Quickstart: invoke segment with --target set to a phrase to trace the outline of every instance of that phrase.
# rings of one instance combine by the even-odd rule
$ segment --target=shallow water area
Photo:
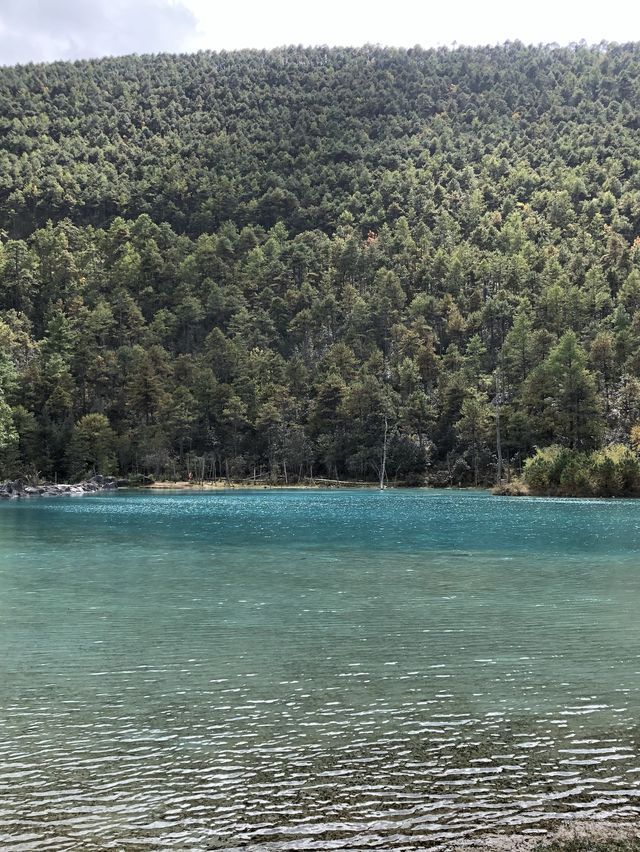
[[[240,491],[197,493],[126,493],[17,501],[0,505],[0,849],[90,849],[412,850],[438,848],[500,831],[539,833],[576,819],[636,820],[640,812],[639,701],[640,673],[640,503],[621,500],[554,500],[494,497],[480,491]]]

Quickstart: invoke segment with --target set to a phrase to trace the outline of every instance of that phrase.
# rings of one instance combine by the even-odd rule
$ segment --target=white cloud
[[[197,30],[197,18],[181,0],[0,0],[0,64],[11,64],[21,62],[84,58],[123,54],[186,50],[192,46]]]
[[[587,0],[540,0],[533,4],[516,3],[511,0],[459,0],[447,3],[439,0],[319,0],[315,3],[298,0],[244,1],[235,5],[205,0],[185,0],[199,20],[200,32],[196,46],[219,50],[246,47],[273,47],[288,44],[360,45],[368,43],[410,47],[419,44],[425,47],[452,44],[492,44],[518,39],[526,43],[570,43],[584,39],[589,43],[597,43],[602,40],[625,41],[640,39],[640,17],[630,0],[610,0],[606,4]]]
[[[177,52],[200,49],[268,48],[289,44],[320,45],[358,45],[373,43],[410,47],[414,45],[491,44],[518,39],[526,43],[560,43],[640,40],[640,17],[630,0],[608,0],[607,4],[586,0],[539,0],[534,4],[515,3],[511,0],[459,0],[455,3],[429,0],[318,0],[314,3],[303,0],[241,0],[235,3],[221,0],[0,0],[0,64],[164,51]]]

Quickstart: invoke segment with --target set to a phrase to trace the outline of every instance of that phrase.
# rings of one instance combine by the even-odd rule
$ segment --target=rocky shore
[[[79,495],[106,490],[114,490],[119,486],[116,477],[105,477],[98,474],[89,479],[76,484],[60,483],[50,483],[34,485],[19,479],[5,482],[0,484],[0,499],[13,499],[37,496],[48,496]]]

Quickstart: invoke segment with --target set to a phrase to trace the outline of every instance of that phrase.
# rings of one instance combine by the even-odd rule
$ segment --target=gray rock
[[[43,495],[48,496],[71,495],[81,495],[85,493],[92,493],[104,490],[113,490],[117,488],[117,481],[115,477],[104,477],[100,475],[95,475],[91,479],[78,484],[58,483],[48,483],[36,486],[27,484],[21,479],[0,483],[0,499],[11,499]]]

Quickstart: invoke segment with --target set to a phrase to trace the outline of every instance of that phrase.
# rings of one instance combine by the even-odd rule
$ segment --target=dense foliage
[[[524,481],[532,493],[556,496],[631,496],[640,493],[640,461],[637,454],[631,448],[618,444],[612,444],[603,449],[588,453],[557,446],[537,450],[534,456],[526,460],[524,470]]]
[[[0,69],[0,473],[78,476],[90,469],[239,477],[259,475],[377,478],[386,431],[389,477],[409,481],[474,482],[496,477],[498,419],[505,470],[518,467],[536,446],[556,445],[587,453],[613,442],[628,444],[640,408],[640,44],[533,48],[515,43],[495,48],[445,50],[323,49],[138,57]]]

